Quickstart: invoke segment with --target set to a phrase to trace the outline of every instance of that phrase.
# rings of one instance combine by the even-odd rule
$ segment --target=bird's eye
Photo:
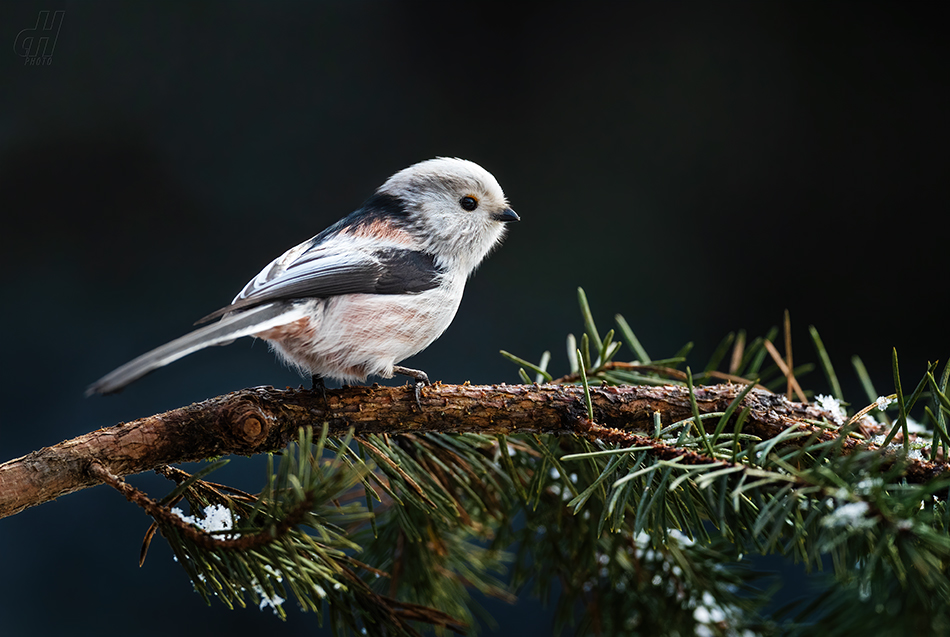
[[[459,202],[462,208],[467,211],[474,211],[478,206],[478,200],[474,197],[470,196],[466,196],[461,198]]]

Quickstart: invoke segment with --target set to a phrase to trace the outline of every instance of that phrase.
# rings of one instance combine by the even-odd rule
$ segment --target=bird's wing
[[[324,298],[346,294],[400,294],[417,293],[437,287],[441,271],[431,254],[404,248],[388,247],[374,249],[351,244],[342,246],[307,242],[291,250],[272,262],[247,284],[229,305],[201,319],[198,323],[209,321],[234,311],[280,300],[311,298]]]

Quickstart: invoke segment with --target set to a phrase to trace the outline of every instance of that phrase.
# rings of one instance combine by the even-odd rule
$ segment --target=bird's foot
[[[325,413],[329,414],[329,405],[327,397],[326,388],[323,377],[313,374],[315,375],[311,375],[311,380],[312,384],[311,391],[315,392],[319,390],[322,395],[324,403]]]
[[[393,373],[409,376],[412,380],[412,384],[416,403],[421,413],[423,410],[421,400],[422,395],[421,390],[422,386],[431,384],[426,373],[420,370],[416,370],[400,366],[393,366]]]

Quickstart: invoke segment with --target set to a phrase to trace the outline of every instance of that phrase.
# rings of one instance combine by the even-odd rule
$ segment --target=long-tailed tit
[[[468,277],[503,237],[507,223],[519,220],[494,177],[476,163],[460,159],[438,158],[416,164],[393,175],[359,209],[311,239],[292,248],[266,266],[228,305],[198,322],[216,321],[155,349],[114,370],[88,387],[87,394],[114,392],[150,372],[198,350],[248,336],[264,339],[281,358],[317,383],[326,377],[344,382],[364,381],[369,374],[389,378],[395,373],[411,376],[418,391],[418,382],[428,383],[426,373],[396,365],[424,349],[443,333],[454,318]]]

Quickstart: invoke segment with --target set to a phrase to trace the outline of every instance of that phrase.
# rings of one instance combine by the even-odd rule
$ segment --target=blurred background
[[[860,353],[881,393],[891,391],[890,348],[897,347],[905,377],[916,383],[927,361],[950,355],[946,330],[948,89],[945,23],[929,5],[897,3],[749,3],[477,4],[421,2],[130,3],[57,0],[58,4],[23,2],[0,7],[0,12],[0,248],[3,277],[0,462],[90,431],[248,386],[303,382],[250,340],[201,352],[143,379],[116,396],[84,399],[84,386],[129,359],[187,331],[194,320],[224,305],[269,260],[358,207],[392,172],[440,154],[472,159],[494,173],[523,220],[473,278],[454,324],[438,342],[408,363],[446,382],[518,382],[517,368],[497,354],[503,348],[535,361],[550,348],[553,372],[566,373],[565,334],[584,330],[576,304],[576,286],[585,287],[602,332],[622,312],[652,356],[666,357],[693,340],[692,365],[702,366],[724,334],[740,328],[759,336],[791,310],[796,362],[816,360],[806,326],[817,325],[851,401],[865,401],[848,360]],[[148,518],[104,486],[0,520],[0,632],[4,635],[159,635],[178,625],[197,630],[315,632],[316,617],[292,611],[285,625],[266,612],[205,606],[160,540],[142,569],[135,565]],[[525,599],[515,607],[486,602],[506,632],[545,631],[550,614]],[[36,29],[40,10],[65,11],[47,59],[23,49],[23,30]],[[214,479],[256,491],[264,481],[261,462],[238,458]],[[133,482],[158,497],[170,488],[155,476],[141,476]],[[828,390],[819,371],[802,385]]]

